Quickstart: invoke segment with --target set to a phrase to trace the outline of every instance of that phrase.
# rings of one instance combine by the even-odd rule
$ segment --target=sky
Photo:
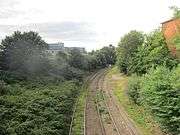
[[[30,30],[38,32],[47,43],[65,42],[65,46],[74,46],[85,47],[88,51],[112,44],[116,46],[120,40],[120,38],[131,30],[136,30],[141,31],[147,33],[155,29],[160,27],[162,22],[169,20],[172,16],[172,11],[168,8],[175,5],[180,7],[180,0],[0,0],[0,40],[4,39],[6,35],[11,35],[15,30],[24,31],[30,31]]]

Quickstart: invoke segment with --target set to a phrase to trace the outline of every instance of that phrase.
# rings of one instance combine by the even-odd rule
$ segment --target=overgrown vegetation
[[[1,135],[10,135],[14,134],[21,135],[39,135],[50,134],[55,135],[64,134],[64,135],[68,134],[69,128],[69,124],[71,120],[72,108],[78,93],[79,87],[73,82],[63,82],[65,83],[58,84],[38,85],[40,86],[34,85],[24,85],[14,84],[8,87],[9,93],[5,94],[7,95],[0,96],[0,118],[1,122],[0,127],[0,131]]]
[[[123,73],[128,74],[136,73],[140,75],[147,73],[147,71],[153,67],[155,68],[156,67],[160,65],[163,65],[168,67],[171,69],[175,66],[177,65],[178,61],[170,55],[168,48],[162,33],[161,34],[160,30],[155,30],[155,31],[149,34],[150,35],[145,35],[144,38],[146,40],[139,42],[137,42],[138,40],[139,41],[139,37],[135,37],[135,39],[131,40],[132,37],[127,35],[124,36],[128,39],[127,42],[122,45],[123,40],[121,40],[118,47],[118,51],[117,64],[121,72],[125,72]],[[132,53],[132,54],[131,56],[129,60],[129,57],[121,61],[122,57],[124,57],[125,56],[121,53],[122,49],[122,46],[125,46],[125,48],[129,48],[129,46],[134,46],[134,45],[134,41],[137,41],[136,49],[133,49],[134,52],[130,51],[127,49],[128,52],[125,53],[125,55],[130,54]],[[124,66],[124,62],[129,63]]]
[[[100,50],[88,54],[86,53],[82,53],[77,49],[73,49],[68,52],[64,51],[60,51],[57,55],[53,56],[47,52],[48,44],[40,37],[38,33],[32,32],[22,32],[16,31],[11,36],[7,36],[2,42],[0,46],[0,122],[0,135],[46,135],[44,134],[53,135],[58,135],[60,134],[67,135],[69,131],[74,106],[81,89],[83,82],[83,78],[87,73],[96,69],[105,67],[110,64],[114,64],[116,57],[115,48],[111,45]],[[82,111],[83,106],[78,110]],[[75,124],[79,127],[83,125]],[[82,121],[82,117],[77,117],[81,119]]]
[[[128,89],[127,93],[132,101],[136,104],[139,104],[140,102],[140,86],[141,78],[138,76],[134,74],[134,76],[133,74],[129,80],[128,85],[127,91]]]
[[[84,133],[84,127],[85,129],[84,124],[85,124],[84,121],[85,119],[84,112],[86,104],[86,99],[88,90],[87,92],[88,87],[89,86],[85,83],[82,88],[79,94],[79,97],[77,99],[76,104],[74,108],[75,109],[74,112],[74,116],[73,120],[71,124],[72,128],[71,129],[71,135],[83,135]]]
[[[133,98],[128,98],[129,95],[126,93],[129,93],[125,90],[127,90],[127,85],[129,85],[129,76],[127,76],[123,74],[119,74],[117,67],[115,67],[111,69],[108,74],[109,80],[109,82],[112,86],[113,91],[118,100],[130,117],[132,119],[143,134],[144,135],[163,135],[158,125],[154,120],[150,112],[144,109],[144,107],[140,105],[139,99],[137,104],[136,105],[132,99],[135,99],[136,96],[131,97]],[[133,77],[130,81],[134,84],[136,84],[136,82],[139,82],[139,77],[137,75],[133,75]],[[138,77],[138,81],[134,82],[133,83],[133,79],[135,79]],[[134,87],[136,88],[132,90],[134,90],[136,91],[137,86]],[[133,93],[135,93],[134,91]]]
[[[139,48],[140,44],[141,46],[144,40],[144,37],[142,33],[137,31],[131,31],[123,37],[122,36],[121,40],[118,45],[117,52],[117,64],[120,70],[125,73],[128,74],[132,71],[131,67],[135,53],[138,51],[138,46]]]
[[[163,34],[160,30],[156,30],[148,34],[144,35],[140,34],[132,39],[132,31],[124,36],[121,40],[118,47],[117,64],[121,72],[122,72],[131,76],[129,80],[127,91],[130,99],[136,104],[140,106],[144,106],[146,109],[151,111],[157,122],[159,122],[161,126],[165,131],[169,132],[174,135],[178,135],[180,132],[180,104],[179,106],[180,100],[180,66],[177,65],[180,63],[179,59],[171,55],[168,49],[165,38],[164,38]],[[176,9],[174,13],[177,19],[179,13],[179,9]],[[173,42],[177,45],[180,43],[178,39]],[[127,53],[123,53],[125,49]],[[140,39],[145,39],[140,41],[139,43]],[[140,38],[142,36],[145,38]],[[133,48],[133,51],[130,49]]]
[[[180,67],[178,67],[170,71],[168,68],[164,67],[157,67],[155,70],[153,69],[149,71],[149,73],[144,76],[141,82],[142,83],[140,89],[140,91],[142,99],[142,104],[145,104],[146,107],[151,110],[151,111],[154,115],[156,118],[156,120],[160,122],[164,129],[168,129],[172,134],[179,134],[180,132],[180,114],[179,110],[180,110],[179,106],[180,100]]]

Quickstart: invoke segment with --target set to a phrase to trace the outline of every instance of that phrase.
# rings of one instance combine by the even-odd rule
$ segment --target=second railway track
[[[109,90],[109,88],[107,85],[108,82],[105,79],[108,69],[103,69],[98,72],[92,76],[90,80],[90,84],[86,102],[85,112],[84,129],[84,134],[87,135],[141,135],[128,118],[128,116],[124,114],[115,101],[114,98]],[[99,100],[97,96],[99,92],[102,97]]]
[[[108,85],[108,83],[106,79],[106,75],[108,71],[108,69],[103,69],[93,75],[89,80],[89,87],[86,101],[86,105],[84,113],[84,135],[140,135],[139,131],[136,128],[132,123],[132,122],[119,106],[118,106]],[[100,98],[97,97],[98,93],[100,93]]]
[[[97,108],[98,108],[98,105],[96,104],[96,100],[95,98],[97,90],[97,84],[98,80],[103,72],[104,72],[104,70],[100,70],[100,71],[94,74],[91,78],[89,82],[90,84],[89,83],[89,88],[87,94],[86,104],[85,109],[85,114],[83,115],[85,115],[84,119],[85,117],[84,124],[85,122],[84,129],[84,134],[87,135],[105,135],[105,132],[103,124],[100,117],[100,114]]]
[[[109,87],[110,82],[109,81],[105,73],[101,78],[99,82],[99,86],[102,91],[103,91],[103,95],[105,100],[104,101],[108,110],[108,112],[112,120],[118,134],[119,135],[139,135],[141,134],[137,128],[135,126],[123,109],[124,108],[120,108],[120,106],[116,100],[115,101],[115,96],[113,94],[111,87]]]

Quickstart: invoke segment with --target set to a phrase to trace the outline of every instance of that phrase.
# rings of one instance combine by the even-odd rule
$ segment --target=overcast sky
[[[0,0],[0,39],[2,39],[7,35],[12,34],[12,32],[16,30],[25,31],[32,30],[40,33],[40,34],[47,43],[64,42],[66,46],[84,46],[88,50],[97,49],[109,44],[117,45],[118,42],[123,35],[129,31],[135,29],[140,31],[149,32],[161,26],[160,23],[167,20],[171,18],[173,12],[169,10],[169,7],[175,5],[180,7],[180,0]]]

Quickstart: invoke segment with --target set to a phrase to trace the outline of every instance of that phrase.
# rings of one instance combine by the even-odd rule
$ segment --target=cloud
[[[41,23],[35,24],[19,25],[0,25],[0,31],[4,33],[4,35],[6,34],[10,34],[15,31],[19,30],[20,31],[30,31],[30,30],[38,32],[45,40],[51,39],[49,40],[54,41],[69,41],[88,42],[95,42],[97,34],[93,28],[93,24],[91,24],[83,22],[62,22],[58,23]],[[2,34],[1,35],[2,37]]]
[[[17,17],[19,15],[24,13],[25,12],[18,11],[11,9],[3,9],[5,10],[1,9],[0,12],[0,17],[1,19],[5,19],[13,17]]]
[[[1,2],[0,7],[2,8],[3,7],[10,6],[11,7],[19,3],[19,1],[15,0],[0,0],[0,4]]]
[[[14,7],[18,4],[20,3],[16,0],[0,0],[0,19],[5,19],[13,17],[18,15],[22,13],[23,12],[17,11]]]

